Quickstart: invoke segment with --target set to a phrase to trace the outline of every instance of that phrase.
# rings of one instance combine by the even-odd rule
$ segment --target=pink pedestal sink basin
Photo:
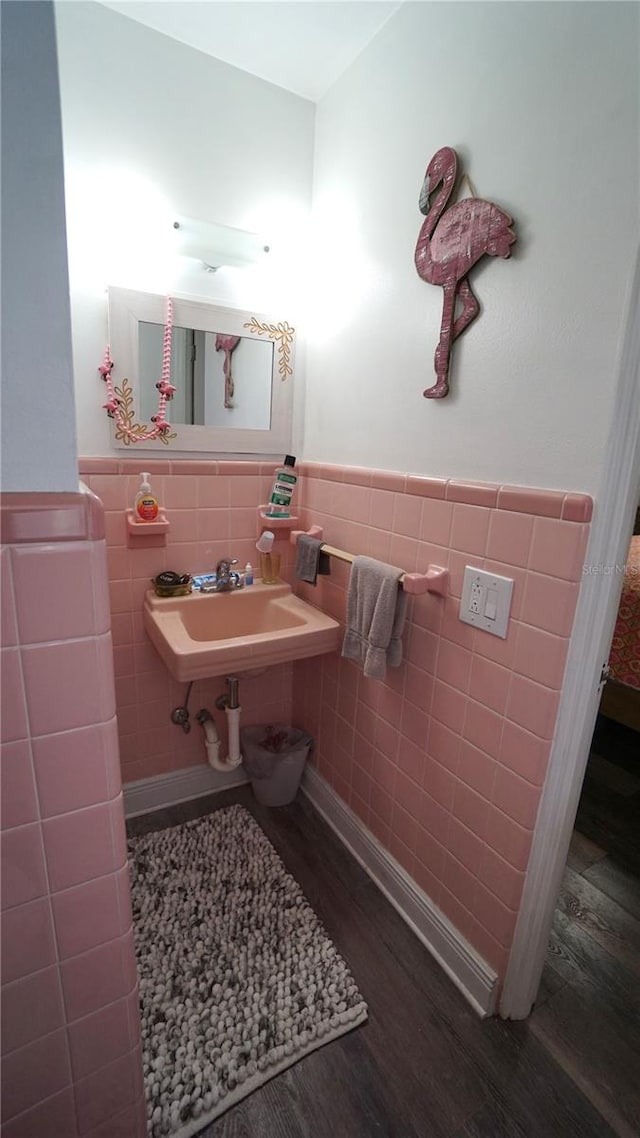
[[[266,585],[259,581],[238,591],[204,594],[197,592],[185,597],[159,598],[152,589],[146,592],[144,604],[144,626],[151,640],[173,677],[181,682],[230,674],[330,652],[340,647],[342,635],[339,623],[293,594],[287,583]]]

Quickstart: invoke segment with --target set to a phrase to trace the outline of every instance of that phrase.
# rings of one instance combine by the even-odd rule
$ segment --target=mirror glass
[[[232,336],[174,325],[172,332],[171,361],[171,381],[177,390],[171,402],[169,417],[173,425],[193,425],[239,429],[247,428],[267,430],[271,427],[271,387],[274,347],[273,342],[253,339],[246,336]],[[139,374],[141,391],[140,413],[147,422],[157,410],[157,390],[154,383],[161,374],[163,350],[164,325],[141,320],[138,325]]]
[[[167,297],[113,287],[109,288],[109,338],[113,367],[111,379],[119,411],[112,419],[112,439],[114,448],[136,446],[153,451],[188,451],[277,455],[291,450],[295,329],[285,318],[216,305],[201,298],[172,296],[173,312],[169,382],[175,390],[164,411],[168,429],[159,437],[145,438],[158,412],[158,386],[162,373]]]

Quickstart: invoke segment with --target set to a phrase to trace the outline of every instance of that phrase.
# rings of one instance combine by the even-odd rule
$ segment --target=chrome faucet
[[[244,579],[240,573],[231,568],[239,563],[237,558],[223,558],[217,563],[215,575],[207,575],[202,583],[198,586],[200,592],[205,593],[228,591],[234,591],[244,586]]]
[[[243,579],[240,574],[232,569],[233,566],[238,564],[238,559],[223,558],[218,563],[216,569],[216,580],[213,586],[213,591],[231,591],[243,587],[244,583]]]

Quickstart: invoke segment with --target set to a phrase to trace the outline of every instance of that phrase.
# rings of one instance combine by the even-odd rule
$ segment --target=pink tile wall
[[[80,475],[104,504],[116,695],[122,777],[125,783],[206,762],[203,734],[196,723],[188,736],[170,721],[171,710],[185,701],[186,685],[174,682],[145,634],[142,617],[143,597],[152,577],[165,569],[194,573],[212,571],[222,556],[236,556],[243,568],[247,561],[257,563],[258,506],[269,493],[276,463],[209,461],[160,461],[84,459],[80,461]],[[291,665],[270,668],[261,676],[243,680],[240,692],[244,724],[267,722],[291,722]],[[171,524],[167,538],[149,538],[147,548],[128,548],[124,511],[131,507],[139,486],[142,464],[152,472],[152,486]],[[215,697],[225,690],[224,678],[194,683],[189,702],[192,718],[204,705],[213,712],[225,746],[226,717],[215,709]],[[284,538],[277,541],[287,573],[295,554]]]
[[[503,976],[508,958],[550,749],[591,515],[591,500],[582,495],[426,479],[384,472],[306,464],[300,485],[303,525],[322,524],[327,543],[382,559],[407,570],[425,570],[430,562],[450,568],[452,593],[444,600],[429,594],[411,599],[404,638],[405,660],[383,683],[367,680],[356,666],[336,654],[295,664],[293,722],[305,726],[318,740],[314,761],[320,773],[487,961]],[[462,576],[466,563],[514,578],[512,615],[507,640],[495,638],[458,621]],[[318,587],[297,585],[299,593],[343,621],[349,566],[332,560],[330,578],[319,578]]]
[[[587,495],[431,479],[385,471],[303,464],[297,501],[305,524],[322,524],[328,542],[414,570],[436,562],[451,570],[451,595],[443,601],[428,595],[411,600],[403,665],[382,684],[365,680],[355,666],[334,655],[272,670],[242,684],[243,722],[291,721],[292,677],[294,718],[318,738],[316,761],[321,773],[486,959],[502,974],[506,965],[553,733],[592,507]],[[154,488],[171,521],[168,541],[142,549],[128,548],[124,516],[139,484],[140,461],[99,459],[81,462],[81,475],[104,502],[122,775],[125,782],[206,761],[199,730],[186,736],[169,722],[170,710],[184,700],[186,688],[173,682],[146,638],[142,625],[142,600],[150,578],[164,568],[195,572],[209,570],[226,553],[256,563],[257,505],[267,497],[273,471],[272,463],[163,461],[151,463]],[[461,624],[457,614],[464,567],[468,562],[515,578],[511,625],[505,642]],[[334,561],[331,576],[314,589],[298,586],[307,599],[343,619],[349,567]],[[222,682],[194,684],[190,708],[212,707]],[[294,549],[279,539],[290,576]]]
[[[98,532],[102,514],[91,495],[13,495],[2,497],[3,536],[9,539],[2,547],[2,856],[2,1100],[3,1138],[40,1138],[45,1133],[61,1138],[96,1138],[100,1135],[140,1138],[146,1133],[135,966],[119,762],[107,595],[106,547]]]

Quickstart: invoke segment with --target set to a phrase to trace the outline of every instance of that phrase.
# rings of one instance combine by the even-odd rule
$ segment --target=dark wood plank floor
[[[624,869],[640,878],[640,733],[599,715],[594,735],[576,819],[576,829],[602,849],[616,867]]]
[[[567,865],[554,920],[540,992],[529,1028],[621,1138],[637,1138],[640,1130],[640,739],[636,733],[600,716],[594,736]]]
[[[131,834],[173,825],[235,801],[252,811],[303,890],[349,965],[369,1005],[368,1023],[304,1059],[229,1111],[203,1133],[203,1138],[546,1138],[625,1138],[638,1132],[637,1079],[633,1064],[640,1020],[630,981],[635,978],[634,953],[638,945],[638,917],[618,884],[601,891],[601,877],[593,880],[587,875],[608,857],[589,839],[575,840],[575,868],[568,869],[538,1003],[528,1022],[481,1021],[425,949],[303,796],[291,806],[272,810],[257,805],[248,786],[130,821]],[[596,893],[606,898],[605,910],[593,901]]]

